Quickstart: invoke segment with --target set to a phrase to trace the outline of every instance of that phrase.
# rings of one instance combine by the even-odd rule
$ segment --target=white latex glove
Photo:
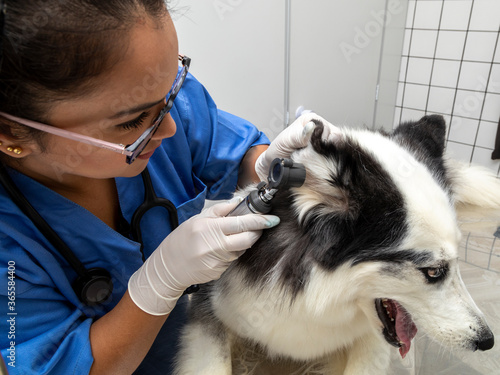
[[[272,215],[262,215],[254,214],[232,217],[223,217],[237,206],[240,200],[235,199],[228,202],[216,204],[183,223],[170,234],[138,270],[131,277],[128,284],[129,295],[137,306],[151,315],[165,315],[171,312],[179,298],[188,287],[194,284],[202,284],[219,278],[233,260],[237,258],[255,243],[262,233],[262,229],[271,228],[279,223],[279,218]]]
[[[268,149],[259,156],[255,165],[255,170],[261,181],[266,181],[269,173],[269,168],[272,161],[276,158],[289,158],[294,151],[306,147],[311,137],[315,127],[315,123],[311,120],[315,120],[324,124],[322,139],[327,140],[334,136],[340,134],[340,130],[315,113],[310,112],[299,117],[276,137],[271,143]]]

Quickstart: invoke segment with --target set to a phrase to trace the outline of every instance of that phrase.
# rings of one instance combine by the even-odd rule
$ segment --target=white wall
[[[191,71],[207,88],[220,108],[252,121],[272,139],[285,127],[287,116],[292,120],[299,105],[312,109],[333,123],[369,127],[392,127],[399,67],[408,0],[285,0],[277,1],[255,0],[212,0],[208,1],[178,0],[171,2],[180,43],[180,51],[193,58]],[[377,85],[381,85],[379,101],[376,102]],[[383,70],[380,64],[382,60],[388,69]],[[286,25],[290,25],[290,34],[286,32]],[[289,61],[289,72],[285,67]],[[381,53],[388,58],[382,59]]]
[[[220,108],[247,119],[265,131],[272,138],[283,129],[284,55],[284,17],[285,3],[281,1],[254,0],[250,1],[224,0],[218,1],[180,0],[171,3],[177,12],[173,15],[177,30],[181,52],[192,58],[191,71],[205,86]]]
[[[406,17],[406,1],[369,0],[347,1],[295,0],[292,4],[291,65],[290,110],[301,104],[311,108],[323,115],[332,122],[356,126],[374,127],[391,126],[397,86],[397,73],[399,67],[403,36],[404,21]],[[379,111],[382,118],[374,120],[376,103],[375,99],[380,77],[381,50],[385,48],[384,55],[397,55],[397,60],[386,59],[385,63],[391,65],[384,77],[384,84],[391,82],[391,86],[382,91],[385,101],[391,101],[391,113]],[[382,45],[384,38],[391,38],[390,43]]]

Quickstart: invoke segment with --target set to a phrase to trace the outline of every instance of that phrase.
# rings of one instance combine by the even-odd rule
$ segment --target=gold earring
[[[20,155],[23,151],[21,147],[14,147],[14,148],[10,146],[8,148],[7,146],[7,151],[15,153],[16,155]]]
[[[0,141],[0,146],[4,145],[3,144],[3,143],[4,142]]]

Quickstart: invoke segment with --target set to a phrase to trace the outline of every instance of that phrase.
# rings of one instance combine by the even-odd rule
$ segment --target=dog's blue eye
[[[435,268],[422,268],[420,269],[423,273],[427,280],[431,283],[435,283],[440,281],[446,277],[447,271],[447,267],[437,267]]]

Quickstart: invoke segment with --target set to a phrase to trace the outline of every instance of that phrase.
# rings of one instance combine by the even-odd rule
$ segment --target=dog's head
[[[327,315],[328,309],[348,301],[358,303],[369,318],[377,323],[389,343],[400,348],[401,355],[405,356],[418,327],[447,347],[486,350],[493,346],[493,334],[467,292],[459,274],[457,250],[461,236],[455,206],[474,206],[500,209],[500,184],[493,175],[481,170],[453,166],[444,157],[446,127],[442,116],[427,116],[416,122],[402,124],[391,135],[362,130],[338,129],[326,139],[323,135],[323,125],[318,122],[309,146],[293,155],[293,159],[306,167],[307,177],[303,186],[277,195],[274,201],[274,213],[281,217],[282,223],[276,229],[266,232],[256,246],[265,246],[266,256],[259,262],[259,252],[250,251],[242,257],[254,278],[266,276],[269,282],[282,281],[281,285],[297,296],[308,294],[316,315]]]

